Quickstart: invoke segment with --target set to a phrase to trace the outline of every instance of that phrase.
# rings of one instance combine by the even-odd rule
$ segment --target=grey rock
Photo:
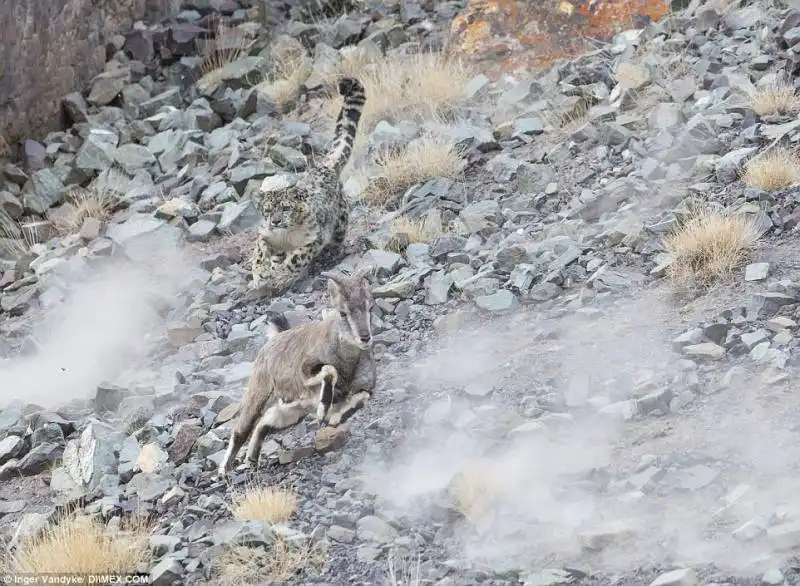
[[[25,209],[29,210],[36,214],[43,215],[53,206],[60,201],[61,193],[64,188],[62,180],[51,169],[47,168],[35,172],[31,175],[30,179],[25,185],[22,190],[23,202]]]
[[[696,572],[690,568],[678,569],[662,574],[650,583],[650,586],[695,586],[697,583],[697,579]]]
[[[464,208],[459,215],[460,218],[469,232],[474,233],[490,227],[495,227],[502,219],[499,204],[493,200],[485,200],[473,203]]]
[[[380,250],[369,250],[362,258],[362,263],[376,268],[378,276],[392,276],[404,263],[403,258],[398,254],[390,251]]]
[[[453,284],[453,278],[442,271],[438,271],[431,274],[426,283],[426,289],[427,293],[425,299],[426,305],[436,305],[444,303],[448,300],[448,296]]]
[[[714,361],[722,359],[725,356],[726,352],[725,348],[717,344],[710,342],[688,345],[683,347],[683,353],[688,356],[695,358],[700,358]]]
[[[760,281],[766,279],[768,275],[770,266],[769,263],[763,262],[759,263],[754,263],[748,264],[745,268],[745,281]]]
[[[359,539],[367,541],[373,541],[381,543],[391,543],[397,536],[397,530],[384,520],[376,516],[370,515],[361,518],[357,521],[356,526],[357,535]]]
[[[161,586],[171,586],[175,583],[184,583],[184,571],[180,562],[174,558],[168,557],[158,562],[150,571],[150,584]]]
[[[544,132],[544,124],[540,118],[520,118],[514,121],[513,129],[515,135],[520,134],[526,134],[537,135]]]
[[[219,221],[217,226],[220,231],[229,231],[233,233],[238,233],[256,226],[261,222],[261,216],[252,201],[245,201],[240,203],[224,203],[222,216]]]
[[[130,481],[127,485],[127,495],[135,495],[140,500],[146,502],[152,502],[161,499],[174,482],[169,479],[153,473],[140,472],[132,477]]]
[[[519,301],[515,295],[510,291],[506,290],[501,290],[489,295],[483,295],[475,297],[474,302],[481,309],[493,313],[503,313],[514,309],[519,305]]]
[[[126,83],[126,79],[130,73],[126,70],[120,71],[111,71],[102,73],[95,78],[90,92],[86,100],[91,104],[97,106],[103,106],[107,105],[111,102],[120,94]]]
[[[523,586],[551,586],[568,585],[574,582],[572,573],[567,570],[559,569],[545,569],[531,573],[524,577],[523,582]]]
[[[56,462],[61,455],[62,451],[62,447],[58,445],[50,443],[41,443],[34,448],[19,461],[19,471],[24,476],[30,476],[38,474],[51,468],[54,462]]]
[[[797,302],[794,297],[783,293],[769,292],[753,294],[749,301],[746,310],[746,315],[748,320],[756,320],[773,316],[782,306]]]
[[[788,551],[797,549],[800,545],[800,522],[790,522],[771,527],[767,531],[767,537],[774,549],[781,551]]]
[[[2,517],[9,514],[13,514],[21,512],[27,507],[26,501],[22,500],[15,500],[11,501],[1,500],[0,503],[0,517]]]
[[[262,81],[265,68],[265,58],[256,56],[248,56],[226,64],[211,75],[198,81],[197,86],[202,95],[211,98],[219,87],[228,88],[234,90],[253,87]]]
[[[12,459],[19,457],[23,453],[25,446],[25,442],[20,436],[11,435],[0,441],[0,465],[1,465]]]
[[[145,146],[129,143],[120,146],[114,151],[113,156],[114,160],[123,168],[126,173],[133,175],[139,170],[147,168],[157,163],[155,156]]]
[[[715,166],[715,171],[717,179],[721,182],[725,183],[729,183],[736,180],[741,169],[746,159],[758,149],[755,147],[745,147],[730,152],[717,160]]]
[[[785,580],[783,572],[778,568],[774,568],[765,572],[762,576],[761,581],[763,585],[770,586],[780,586],[784,584]]]
[[[327,537],[334,541],[348,544],[353,542],[356,536],[356,532],[350,529],[335,525],[333,525],[326,532]]]
[[[182,197],[175,197],[166,201],[157,208],[154,216],[159,219],[170,220],[177,218],[184,218],[188,220],[196,219],[200,215],[200,211],[195,203]]]
[[[65,447],[62,460],[62,464],[73,481],[79,486],[84,486],[92,490],[98,485],[103,475],[116,472],[117,460],[114,449],[113,436],[113,430],[109,427],[93,421],[83,431],[78,439],[70,440]]]
[[[213,540],[216,545],[231,546],[238,546],[255,547],[264,546],[271,543],[274,539],[274,535],[266,522],[260,521],[240,521],[230,520],[224,522],[216,527],[213,534]]]
[[[468,99],[474,99],[490,82],[489,78],[482,74],[478,74],[468,82],[465,88],[465,94]]]
[[[192,242],[205,242],[211,239],[216,229],[216,223],[208,220],[201,219],[190,226],[187,235],[187,241]]]
[[[269,153],[270,157],[276,164],[285,169],[293,171],[302,171],[306,169],[307,165],[307,161],[305,156],[302,152],[287,146],[276,144],[271,147]]]

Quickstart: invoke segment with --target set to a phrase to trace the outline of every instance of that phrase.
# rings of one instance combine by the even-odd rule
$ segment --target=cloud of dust
[[[468,500],[484,506],[470,521],[446,522],[464,560],[500,570],[512,568],[575,567],[588,572],[618,572],[656,564],[715,564],[724,570],[762,570],[772,552],[762,541],[739,542],[729,535],[749,519],[788,507],[799,481],[792,480],[790,463],[800,454],[787,452],[791,433],[774,429],[775,414],[770,407],[756,408],[760,386],[749,377],[715,395],[703,396],[680,412],[628,422],[598,409],[667,385],[680,394],[681,380],[660,373],[680,373],[679,357],[668,345],[680,320],[656,294],[647,293],[607,309],[601,317],[568,316],[547,322],[532,311],[445,341],[441,350],[416,366],[415,391],[429,414],[439,411],[441,415],[415,425],[389,462],[366,460],[361,471],[368,490],[376,494],[380,510],[422,522],[443,522],[442,508],[458,493],[447,488],[459,472],[471,473],[464,485],[474,491]],[[484,423],[504,411],[522,413],[531,402],[552,403],[554,395],[563,397],[566,408],[546,411],[539,420],[545,427],[504,437],[503,427]],[[494,388],[495,397],[469,397],[463,390],[475,383]],[[635,478],[654,467],[659,470],[653,481],[639,493]],[[714,481],[695,489],[693,483],[709,469],[719,473]],[[711,528],[718,529],[722,539],[708,540]]]
[[[131,239],[124,247],[128,258],[118,257],[104,260],[102,265],[69,273],[65,271],[42,274],[39,280],[47,286],[56,286],[63,292],[64,301],[43,313],[33,324],[31,335],[37,346],[34,351],[0,363],[0,407],[15,399],[55,408],[73,399],[92,397],[98,383],[115,378],[144,359],[157,341],[163,320],[159,312],[175,301],[175,297],[192,285],[193,264],[180,248],[174,230],[160,229]]]

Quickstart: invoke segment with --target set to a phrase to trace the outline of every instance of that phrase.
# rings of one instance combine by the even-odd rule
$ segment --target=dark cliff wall
[[[115,34],[127,32],[136,20],[152,21],[174,14],[178,9],[180,0],[1,0],[0,5],[0,94],[0,134],[12,149],[24,138],[38,138],[59,127],[61,97],[71,92],[82,89],[104,66],[106,41]]]

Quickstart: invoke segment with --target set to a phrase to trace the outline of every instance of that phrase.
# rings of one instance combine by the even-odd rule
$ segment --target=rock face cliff
[[[4,0],[0,5],[0,29],[4,41],[0,46],[0,126],[5,148],[14,148],[20,139],[42,135],[58,126],[61,98],[66,94],[83,88],[92,77],[102,71],[106,58],[105,45],[113,35],[130,30],[135,21],[163,18],[177,11],[180,3],[174,0],[54,0]]]

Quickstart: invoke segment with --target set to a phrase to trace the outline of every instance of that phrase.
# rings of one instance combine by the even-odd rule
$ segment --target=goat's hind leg
[[[249,408],[246,402],[238,418],[231,435],[226,452],[220,464],[218,471],[218,478],[223,479],[231,468],[236,456],[244,443],[250,435],[257,420],[261,414],[261,409],[257,408]]]
[[[256,425],[248,446],[246,458],[248,463],[254,468],[257,464],[263,442],[267,434],[295,425],[308,413],[308,405],[301,401],[287,402],[280,401],[265,411],[263,415]]]

